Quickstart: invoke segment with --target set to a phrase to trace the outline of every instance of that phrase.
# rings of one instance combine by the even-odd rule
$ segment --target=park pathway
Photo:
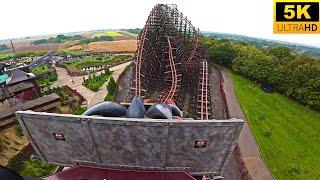
[[[89,108],[101,102],[103,102],[108,91],[107,90],[107,85],[110,79],[109,77],[108,81],[105,82],[99,91],[95,93],[93,98],[89,101],[88,102],[88,108]],[[110,68],[110,69],[108,70],[113,71],[112,76],[113,77],[116,82],[118,78],[125,68],[127,66],[132,62],[130,61]]]
[[[94,105],[104,101],[104,99],[107,93],[107,88],[106,86],[109,80],[105,82],[98,92],[94,92],[82,85],[83,80],[83,76],[84,78],[88,78],[88,75],[80,76],[73,76],[73,77],[68,74],[65,68],[55,67],[58,76],[58,80],[51,85],[51,88],[56,87],[63,86],[67,86],[81,94],[86,100],[87,102],[87,107],[91,107]],[[127,65],[128,65],[132,62],[127,62],[110,68],[110,71],[114,71],[113,72],[112,76],[116,82],[120,75]]]
[[[259,150],[259,148],[253,135],[252,134],[246,119],[238,102],[235,93],[233,82],[230,75],[226,69],[222,68],[221,70],[223,83],[223,89],[226,96],[227,106],[229,110],[230,118],[237,118],[242,119],[245,121],[241,132],[238,141],[238,145],[240,149],[245,165],[248,170],[251,177],[255,180],[273,180],[274,178],[262,159]]]

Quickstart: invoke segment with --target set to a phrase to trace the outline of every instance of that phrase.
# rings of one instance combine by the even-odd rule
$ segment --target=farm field
[[[33,44],[32,43],[33,40],[27,39],[23,40],[21,40],[13,41],[14,47],[16,52],[34,51],[54,51],[59,49],[59,44],[55,43],[47,44],[41,44],[37,45]],[[10,46],[10,49],[2,51],[0,51],[0,54],[5,54],[12,53],[12,51],[11,47],[10,42],[7,42],[3,44],[6,44],[9,48]]]
[[[102,36],[108,36],[112,37],[123,36],[122,34],[116,31],[108,31],[104,32],[101,32],[92,34],[92,36],[99,36],[97,37]]]
[[[260,89],[258,85],[230,71],[234,83],[236,94],[242,109],[247,119],[249,125],[257,141],[263,158],[269,168],[276,179],[320,179],[320,131],[320,113],[312,110],[297,103],[278,93],[266,93]]]
[[[123,35],[115,31],[109,31],[105,33],[107,34],[105,35],[113,37],[116,36],[121,36]]]
[[[86,51],[95,52],[113,52],[117,53],[128,52],[132,53],[136,51],[137,47],[137,41],[135,40],[120,40],[122,41],[118,41],[100,42],[93,42],[88,44],[88,49],[87,47]]]

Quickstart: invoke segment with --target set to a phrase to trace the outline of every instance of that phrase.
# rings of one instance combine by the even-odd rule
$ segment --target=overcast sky
[[[158,3],[177,4],[180,11],[187,16],[194,26],[200,28],[201,31],[208,31],[238,34],[299,43],[311,45],[320,47],[320,34],[314,35],[274,35],[272,26],[273,20],[273,0],[161,0],[93,0],[1,0],[1,16],[0,39],[4,39],[27,36],[91,30],[100,29],[109,29],[132,28],[138,27],[142,28],[152,7]]]

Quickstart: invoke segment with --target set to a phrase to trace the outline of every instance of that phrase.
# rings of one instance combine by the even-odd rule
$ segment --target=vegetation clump
[[[116,90],[118,85],[117,84],[113,77],[111,75],[111,77],[108,83],[107,88],[108,92],[105,98],[105,101],[114,101],[115,97]]]
[[[106,70],[105,70],[98,75],[95,73],[89,75],[89,78],[84,80],[83,85],[89,89],[95,92],[99,91],[100,88],[111,75],[113,73],[111,72],[107,69]]]
[[[53,68],[49,65],[45,64],[47,65],[44,65],[33,68],[31,72],[35,74],[36,76],[37,84],[40,86],[48,86],[52,83],[58,80],[58,77],[56,72],[54,68]]]

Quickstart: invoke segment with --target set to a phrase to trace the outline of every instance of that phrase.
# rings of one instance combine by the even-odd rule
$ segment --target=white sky
[[[273,25],[273,0],[2,0],[0,3],[1,21],[0,28],[0,39],[37,35],[91,30],[100,29],[113,29],[143,27],[149,13],[153,6],[158,3],[177,4],[179,11],[186,15],[193,25],[203,31],[208,31],[238,34],[279,40],[306,44],[320,47],[320,34],[314,35],[307,34],[303,35],[274,35],[272,27]]]

